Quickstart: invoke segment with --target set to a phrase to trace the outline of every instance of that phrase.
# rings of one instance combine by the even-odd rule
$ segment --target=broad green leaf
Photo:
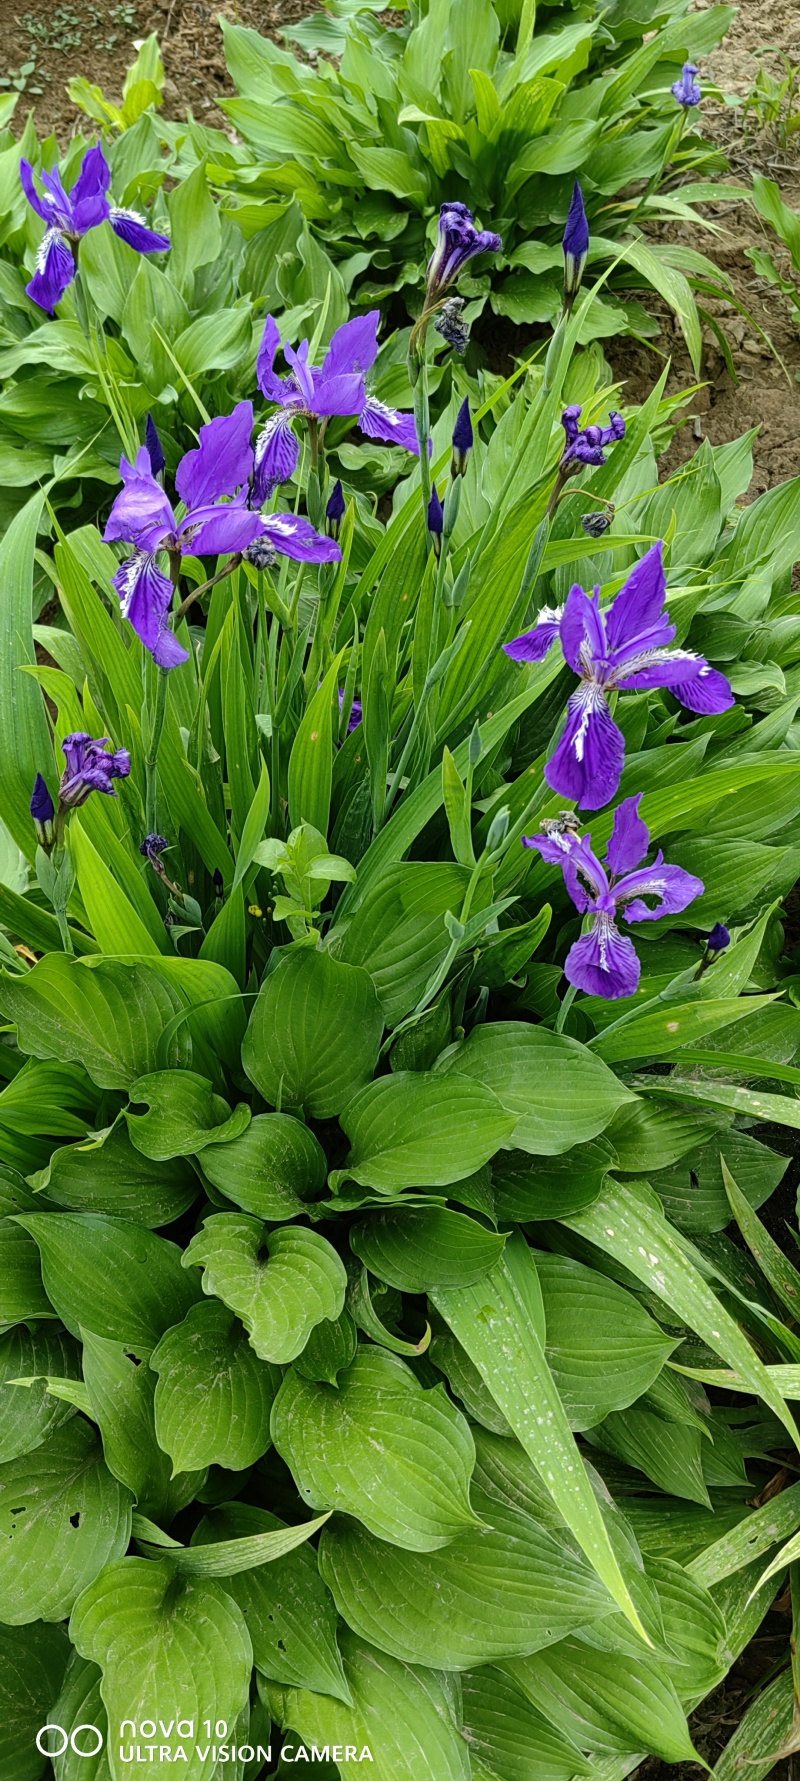
[[[91,1416],[99,1424],[106,1464],[114,1476],[132,1492],[140,1512],[168,1520],[190,1500],[204,1479],[197,1474],[172,1481],[170,1461],[157,1442],[153,1408],[155,1381],[142,1356],[128,1350],[124,1344],[83,1331],[83,1372]]]
[[[307,1688],[349,1702],[350,1698],[337,1642],[337,1619],[334,1603],[319,1573],[316,1552],[304,1543],[268,1563],[230,1577],[225,1587],[242,1610],[253,1644],[254,1661],[258,1669],[278,1683]],[[211,1510],[200,1524],[194,1541],[206,1544],[260,1536],[281,1530],[283,1524],[268,1512],[236,1501]]]
[[[11,1219],[2,1218],[0,1222],[0,1324],[11,1325],[21,1321],[53,1317],[53,1311],[43,1285],[41,1268],[33,1239]]]
[[[327,1514],[314,1520],[290,1527],[278,1524],[268,1531],[249,1534],[242,1537],[207,1543],[196,1541],[186,1548],[171,1540],[151,1544],[137,1531],[137,1541],[148,1557],[159,1559],[166,1546],[170,1563],[179,1575],[198,1578],[235,1576],[280,1559],[317,1533],[327,1520]]]
[[[222,1586],[214,1582],[177,1576],[169,1561],[128,1558],[108,1566],[76,1602],[70,1624],[71,1639],[81,1655],[103,1670],[102,1690],[111,1728],[119,1728],[126,1719],[138,1724],[152,1715],[173,1728],[164,1741],[172,1752],[182,1743],[176,1729],[177,1721],[191,1719],[202,1736],[203,1719],[233,1723],[247,1698],[252,1661],[252,1646],[241,1612]],[[214,1745],[195,1739],[191,1759],[193,1781],[212,1781],[217,1766]],[[120,1781],[130,1771],[120,1758],[116,1736],[109,1750],[112,1781]],[[173,1765],[158,1758],[150,1766],[154,1779],[173,1772]]]
[[[750,1781],[763,1781],[773,1771],[782,1752],[791,1748],[795,1725],[796,1705],[792,1671],[788,1668],[770,1682],[747,1708],[734,1733],[712,1771],[713,1781],[738,1781],[744,1772]]]
[[[572,1781],[572,1777],[591,1774],[591,1765],[571,1739],[541,1714],[509,1675],[498,1668],[486,1667],[465,1674],[462,1679],[463,1723],[472,1756],[481,1766],[480,1772],[499,1781]]]
[[[475,1500],[486,1526],[463,1532],[440,1552],[405,1551],[380,1539],[348,1517],[337,1516],[323,1532],[319,1550],[320,1573],[333,1593],[339,1613],[359,1636],[395,1657],[451,1671],[530,1652],[557,1642],[569,1632],[614,1612],[607,1590],[567,1539],[551,1534],[524,1514],[507,1509],[476,1491]]]
[[[668,1082],[648,1078],[647,1091],[670,1097],[677,1096],[688,1101],[695,1101],[736,1114],[742,1114],[758,1122],[772,1121],[800,1131],[800,1102],[789,1096],[709,1081],[673,1079]],[[737,1059],[736,1067],[742,1067],[752,1072],[754,1066],[745,1059]],[[770,1073],[762,1060],[758,1060],[757,1069],[762,1074]]]
[[[40,1173],[38,1189],[59,1206],[70,1210],[105,1213],[153,1228],[169,1224],[188,1208],[198,1196],[199,1182],[189,1164],[173,1158],[168,1166],[146,1157],[130,1143],[125,1125],[116,1125],[81,1144],[65,1145],[53,1153],[48,1168]]]
[[[697,1761],[684,1715],[672,1681],[649,1653],[641,1658],[595,1650],[572,1636],[546,1652],[508,1662],[507,1669],[535,1705],[560,1729],[586,1749],[599,1755],[648,1751],[668,1762]]]
[[[492,1162],[492,1190],[498,1219],[521,1223],[559,1218],[590,1205],[599,1195],[606,1175],[616,1162],[615,1154],[606,1138],[571,1148],[560,1156],[533,1159],[524,1151],[506,1151],[497,1156]]]
[[[770,1006],[773,998],[767,996],[687,1002],[683,1005],[670,1002],[658,1010],[643,1013],[606,1037],[601,1033],[592,1044],[592,1051],[609,1063],[614,1063],[669,1054],[686,1045],[692,1045],[718,1029],[727,1027],[753,1013],[755,1008]]]
[[[506,1238],[488,1231],[474,1220],[462,1214],[439,1207],[377,1212],[351,1229],[350,1240],[352,1249],[375,1275],[391,1286],[409,1293],[425,1293],[431,1286],[452,1287],[473,1285],[500,1259]]]
[[[36,1747],[36,1736],[50,1718],[50,1711],[61,1687],[70,1647],[63,1628],[37,1622],[23,1629],[0,1626],[0,1769],[5,1781],[38,1781],[45,1772],[46,1764]]]
[[[294,1362],[295,1369],[304,1379],[336,1385],[340,1371],[350,1366],[356,1353],[358,1340],[356,1324],[349,1310],[345,1309],[336,1320],[327,1320],[315,1326],[301,1355]]]
[[[373,1081],[350,1101],[340,1121],[352,1147],[344,1169],[336,1172],[335,1180],[351,1179],[384,1192],[394,1192],[409,1187],[439,1187],[452,1184],[481,1168],[510,1136],[516,1122],[489,1087],[453,1074],[399,1072]]]
[[[182,1006],[181,1000],[156,971],[145,964],[133,965],[98,957],[96,967],[55,952],[42,959],[26,977],[13,977],[4,971],[0,975],[0,1007],[5,1017],[16,1024],[20,1048],[36,1057],[75,1061],[82,1064],[93,1081],[103,1088],[128,1088],[132,1082],[156,1065],[160,1033]],[[180,1032],[171,1045],[175,1063],[182,1063],[185,1040]]]
[[[640,1631],[640,1621],[610,1544],[608,1535],[549,1367],[532,1312],[532,1300],[538,1292],[533,1258],[520,1238],[523,1251],[509,1252],[477,1286],[448,1291],[432,1290],[430,1298],[468,1354],[538,1472],[577,1541],[618,1605]]]
[[[224,1144],[240,1136],[250,1123],[250,1108],[241,1101],[232,1113],[227,1102],[213,1092],[212,1084],[203,1077],[189,1071],[157,1071],[141,1077],[130,1086],[131,1105],[123,1111],[129,1135],[135,1148],[152,1160],[163,1161],[202,1152],[208,1143]],[[140,1105],[146,1108],[145,1112],[133,1111]]]
[[[539,1155],[556,1155],[597,1136],[630,1098],[630,1093],[603,1063],[576,1041],[518,1021],[477,1026],[469,1038],[450,1049],[437,1064],[437,1071],[450,1076],[459,1075],[478,1081],[493,1090],[510,1115],[516,1116],[512,1137],[514,1147]]]
[[[79,891],[88,919],[88,923],[104,954],[144,956],[160,956],[162,948],[154,938],[76,817],[70,824],[70,844],[75,863]]]
[[[158,1376],[155,1392],[155,1426],[159,1444],[172,1460],[174,1472],[215,1464],[237,1472],[254,1464],[270,1447],[269,1420],[271,1406],[281,1377],[277,1370],[257,1358],[240,1323],[226,1306],[213,1299],[193,1306],[184,1321],[167,1331],[150,1358],[150,1366]]]
[[[653,1101],[644,1096],[622,1109],[606,1131],[606,1140],[616,1151],[618,1169],[639,1175],[661,1169],[678,1160],[726,1129],[730,1122],[729,1115],[690,1105],[674,1106]],[[647,1082],[648,1092],[658,1079],[650,1076]]]
[[[800,1305],[800,1274],[769,1233],[742,1192],[722,1156],[721,1161],[722,1175],[731,1210],[750,1251],[779,1301],[794,1321]]]
[[[316,1118],[327,1118],[342,1112],[357,1091],[371,1077],[377,1063],[384,1021],[372,981],[366,970],[341,963],[320,950],[291,946],[262,984],[242,1047],[242,1062],[250,1079],[271,1106],[303,1109]]]
[[[42,1324],[33,1329],[20,1324],[0,1337],[0,1461],[11,1460],[36,1448],[57,1428],[74,1414],[71,1406],[50,1396],[44,1383],[48,1376],[79,1380],[81,1375],[80,1352],[75,1342],[62,1329]],[[29,1389],[12,1388],[11,1381],[30,1377],[36,1381]]]
[[[448,909],[457,914],[463,902],[470,874],[464,867],[448,862],[399,862],[389,866],[383,876],[376,881],[345,928],[335,954],[346,962],[367,968],[373,979],[388,1026],[393,1026],[414,1008],[437,966],[445,956],[451,941],[443,921]]]
[[[611,1413],[630,1406],[653,1382],[678,1343],[663,1332],[632,1295],[614,1281],[568,1257],[536,1251],[535,1261],[544,1303],[546,1330],[545,1355],[572,1429],[588,1429]]]
[[[0,584],[4,588],[0,624],[0,789],[0,816],[27,859],[33,860],[36,845],[29,805],[36,772],[45,773],[52,760],[52,747],[41,693],[31,676],[22,671],[25,664],[33,665],[36,659],[32,630],[32,585],[36,539],[42,513],[43,495],[38,491],[11,522],[0,547]]]
[[[506,1437],[512,1434],[509,1424],[496,1403],[476,1366],[445,1325],[435,1336],[430,1348],[430,1360],[446,1377],[454,1396],[460,1400],[472,1421],[493,1432]]]
[[[401,1663],[375,1651],[344,1628],[340,1640],[345,1675],[353,1703],[351,1707],[324,1695],[296,1689],[287,1690],[282,1697],[281,1724],[297,1733],[308,1746],[354,1748],[360,1755],[366,1748],[372,1756],[368,1771],[373,1781],[470,1781],[469,1748],[454,1724],[449,1696],[436,1672]]]
[[[785,1174],[789,1159],[778,1154],[751,1136],[733,1128],[724,1132],[668,1169],[652,1171],[649,1178],[652,1187],[657,1191],[669,1221],[688,1234],[723,1231],[730,1221],[730,1211],[721,1170],[721,1158],[725,1160],[751,1207],[756,1209],[770,1196]]]
[[[641,1472],[663,1491],[711,1507],[704,1477],[701,1451],[703,1443],[699,1429],[663,1419],[646,1406],[635,1405],[624,1412],[612,1414],[589,1435],[592,1444]]]
[[[108,1719],[101,1693],[101,1672],[96,1665],[87,1663],[72,1646],[61,1690],[55,1702],[51,1701],[48,1719],[62,1727],[69,1736],[80,1727],[91,1726],[97,1728],[104,1740],[104,1746],[94,1759],[81,1757],[70,1748],[59,1758],[54,1759],[55,1781],[106,1781],[110,1781],[108,1750]],[[97,1739],[88,1732],[79,1732],[76,1738],[78,1748],[92,1748]],[[63,1741],[53,1734],[53,1748]]]
[[[290,1467],[303,1500],[316,1509],[338,1509],[355,1517],[380,1538],[413,1551],[432,1551],[445,1545],[466,1527],[478,1524],[469,1502],[469,1482],[474,1462],[474,1444],[465,1420],[448,1399],[443,1385],[425,1392],[403,1360],[383,1350],[360,1347],[350,1368],[339,1376],[338,1388],[309,1382],[289,1372],[272,1408],[272,1435],[275,1446]]]
[[[68,1614],[77,1596],[109,1562],[125,1552],[131,1533],[131,1495],[106,1468],[98,1435],[87,1421],[77,1416],[50,1435],[35,1451],[0,1465],[0,1533],[3,1555],[0,1564],[0,1619],[14,1627],[39,1619],[58,1621]]]
[[[21,1215],[17,1219],[34,1237],[40,1251],[45,1289],[54,1309],[73,1335],[80,1336],[83,1328],[110,1339],[152,1349],[168,1327],[182,1319],[198,1296],[195,1282],[181,1268],[181,1253],[174,1244],[128,1221],[94,1214],[44,1212]]]
[[[327,835],[330,810],[333,752],[333,708],[336,697],[341,656],[337,656],[310,702],[297,732],[289,759],[288,788],[290,823],[293,829],[303,822],[311,823],[323,836]]]
[[[202,1158],[203,1174],[225,1197],[254,1215],[272,1221],[291,1219],[304,1213],[303,1201],[315,1197],[324,1189],[327,1164],[324,1151],[315,1136],[300,1120],[281,1113],[256,1115],[241,1136],[223,1145],[210,1144],[204,1147]]]
[[[665,1636],[670,1649],[681,1665],[680,1671],[672,1673],[676,1687],[683,1701],[689,1693],[705,1692],[721,1679],[730,1662],[726,1620],[714,1598],[689,1575],[684,1567],[674,1562],[650,1558],[647,1570],[657,1586],[664,1616]]]
[[[337,1318],[344,1306],[346,1279],[345,1267],[331,1244],[321,1236],[297,1225],[269,1231],[262,1222],[244,1215],[221,1213],[208,1218],[183,1255],[184,1268],[203,1267],[203,1291],[215,1295],[241,1318],[258,1358],[285,1365],[301,1353],[313,1328],[325,1319]]]
[[[666,1220],[652,1209],[650,1202],[626,1185],[608,1182],[601,1197],[590,1210],[564,1220],[567,1225],[630,1270],[648,1289],[666,1302],[676,1314],[749,1383],[751,1390],[764,1401],[787,1429],[793,1441],[799,1440],[794,1420],[748,1340],[684,1252]]]

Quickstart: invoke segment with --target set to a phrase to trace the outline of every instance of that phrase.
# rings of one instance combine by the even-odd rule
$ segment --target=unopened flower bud
[[[707,950],[714,954],[718,954],[727,948],[730,943],[730,932],[724,924],[716,923],[709,934],[707,942]]]
[[[486,848],[487,852],[492,853],[496,852],[502,847],[507,835],[510,823],[510,811],[508,806],[503,806],[496,814],[492,821],[487,835]]]
[[[580,287],[587,258],[590,239],[589,228],[580,185],[576,180],[562,242],[564,258],[564,292],[565,304],[570,307]]]
[[[145,437],[146,448],[149,454],[152,476],[163,484],[166,461],[162,444],[152,413],[148,412],[146,424]]]
[[[444,510],[435,483],[432,490],[427,513],[427,527],[432,539],[435,554],[438,558],[441,553],[444,524]]]
[[[54,803],[46,783],[41,773],[37,773],[30,803],[30,813],[34,824],[37,840],[42,847],[48,848],[53,842],[53,825],[55,814]]]
[[[474,440],[474,435],[470,416],[469,399],[465,398],[458,412],[452,436],[453,453],[451,463],[451,477],[455,478],[465,475]]]
[[[342,520],[346,510],[346,504],[343,493],[341,481],[337,480],[334,486],[326,507],[327,532],[333,539],[338,539]]]

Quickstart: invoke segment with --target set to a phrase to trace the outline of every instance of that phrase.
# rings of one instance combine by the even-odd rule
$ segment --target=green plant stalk
[[[166,714],[168,683],[168,670],[159,667],[156,671],[155,699],[146,714],[147,728],[147,747],[145,759],[145,779],[146,783],[145,802],[147,834],[158,833],[158,798],[157,794],[158,776],[158,756]]]
[[[570,982],[561,1001],[554,1025],[554,1031],[558,1034],[562,1033],[570,1009],[577,993],[577,986]]]

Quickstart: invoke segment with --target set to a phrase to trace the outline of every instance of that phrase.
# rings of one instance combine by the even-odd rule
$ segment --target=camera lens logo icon
[[[47,1757],[61,1757],[69,1747],[76,1756],[87,1758],[97,1755],[103,1749],[104,1737],[99,1728],[91,1724],[83,1724],[75,1727],[70,1734],[58,1724],[48,1723],[40,1729],[36,1736],[36,1746],[39,1753]]]

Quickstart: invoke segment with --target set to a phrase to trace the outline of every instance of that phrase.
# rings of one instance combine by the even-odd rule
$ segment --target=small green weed
[[[781,145],[785,146],[788,138],[800,128],[800,65],[795,65],[778,46],[772,45],[755,52],[760,58],[771,56],[777,58],[784,71],[782,79],[775,77],[762,59],[753,87],[744,102],[744,128],[746,137],[749,133],[751,118],[758,130],[773,128]]]

